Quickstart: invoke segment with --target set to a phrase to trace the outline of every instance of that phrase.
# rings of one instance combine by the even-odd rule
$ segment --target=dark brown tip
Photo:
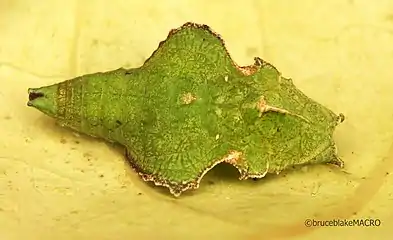
[[[344,114],[340,113],[338,116],[338,122],[340,123],[344,122],[345,118]]]
[[[40,97],[43,97],[44,95],[44,94],[39,92],[29,91],[29,101],[32,101]]]

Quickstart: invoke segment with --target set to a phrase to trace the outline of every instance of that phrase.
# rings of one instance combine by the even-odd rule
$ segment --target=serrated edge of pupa
[[[221,163],[227,163],[235,167],[238,171],[240,175],[238,180],[244,180],[252,178],[260,179],[265,177],[269,173],[274,173],[278,174],[284,169],[276,171],[269,171],[269,162],[266,163],[266,169],[258,174],[250,174],[242,152],[234,150],[232,150],[222,158],[213,162],[212,164],[202,170],[194,180],[184,181],[180,183],[167,180],[154,174],[149,174],[145,173],[135,164],[134,159],[131,155],[130,157],[128,150],[126,148],[125,154],[128,161],[133,170],[146,182],[153,182],[156,186],[160,186],[167,187],[172,195],[178,197],[184,192],[188,190],[194,190],[198,189],[203,178],[208,172],[216,166]],[[337,149],[336,145],[330,146],[335,148],[335,156],[329,161],[325,164],[331,164],[336,166],[340,168],[344,168],[344,163],[339,157],[337,153]],[[307,158],[313,158],[312,156]]]
[[[158,176],[154,174],[147,174],[142,171],[135,163],[132,156],[131,156],[126,148],[126,158],[130,164],[132,168],[144,181],[149,182],[153,182],[156,186],[160,186],[167,187],[172,195],[178,197],[184,192],[188,190],[194,190],[199,188],[200,183],[203,178],[210,170],[216,166],[221,163],[228,163],[235,167],[238,171],[240,173],[239,180],[245,180],[251,178],[261,178],[265,177],[269,170],[269,165],[267,164],[265,171],[258,174],[249,174],[247,170],[247,166],[244,161],[243,154],[242,152],[233,150],[220,159],[215,161],[198,174],[198,175],[194,180],[184,181],[180,183],[170,181]]]
[[[222,158],[214,162],[203,170],[194,180],[178,183],[169,181],[154,175],[144,173],[134,162],[133,157],[128,155],[128,151],[126,148],[126,156],[131,166],[143,180],[152,182],[157,186],[167,187],[172,195],[178,197],[185,191],[193,189],[198,189],[201,181],[208,172],[217,165],[224,162],[228,163],[235,167],[240,173],[239,179],[244,180],[250,178],[261,178],[265,177],[269,170],[269,165],[266,166],[266,170],[258,174],[247,174],[247,167],[236,164],[236,159],[234,162],[230,155],[238,151],[233,151],[229,153]],[[166,39],[160,42],[156,50],[154,50],[150,57],[146,59],[143,65],[147,63],[154,57],[156,53],[167,40],[178,32],[185,28],[193,28],[202,29],[208,32],[217,38],[221,43],[226,53],[234,67],[247,77],[255,73],[261,68],[266,67],[274,69],[278,73],[279,79],[281,76],[281,72],[273,65],[258,57],[254,57],[254,64],[245,66],[238,65],[233,59],[226,46],[225,42],[222,37],[209,26],[205,24],[200,24],[192,22],[187,22],[180,27],[170,30]],[[336,164],[343,168],[343,163],[337,156],[337,163],[334,159],[331,163]],[[343,121],[341,112],[338,116],[337,124]]]

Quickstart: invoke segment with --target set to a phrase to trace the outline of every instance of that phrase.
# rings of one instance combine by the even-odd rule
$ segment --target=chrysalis
[[[227,162],[237,168],[241,179],[264,177],[268,173],[277,173],[294,165],[318,163],[332,163],[342,167],[343,163],[338,157],[335,143],[332,136],[337,125],[343,121],[343,115],[335,113],[304,95],[289,79],[284,78],[276,68],[259,58],[255,58],[255,64],[241,68],[231,58],[220,36],[212,31],[208,26],[191,23],[187,23],[179,28],[171,31],[167,38],[141,67],[132,69],[119,69],[107,72],[89,74],[49,86],[29,89],[29,105],[56,119],[61,125],[73,129],[74,131],[121,144],[126,148],[126,157],[134,169],[144,180],[168,187],[173,195],[178,196],[187,189],[196,189],[204,175],[217,164]]]

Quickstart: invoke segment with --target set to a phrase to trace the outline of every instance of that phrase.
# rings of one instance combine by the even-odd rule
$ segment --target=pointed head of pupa
[[[51,86],[47,86],[39,88],[29,88],[28,91],[28,99],[27,106],[36,108],[38,110],[48,115],[54,117],[57,113],[57,106],[56,102],[58,85],[51,85]]]

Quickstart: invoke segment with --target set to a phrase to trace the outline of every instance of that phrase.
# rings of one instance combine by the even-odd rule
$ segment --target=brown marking
[[[189,93],[185,93],[187,94],[183,94],[182,99],[183,104],[189,104],[196,100],[196,98],[193,94]]]
[[[290,114],[289,111],[286,110],[281,108],[274,107],[267,105],[264,95],[263,97],[262,95],[257,103],[257,108],[260,112],[260,116],[265,112],[271,111],[276,112],[282,113],[285,114]]]
[[[261,67],[263,67],[265,63],[264,62],[261,58],[257,57],[254,58],[254,63],[253,65],[245,66],[240,66],[235,63],[233,63],[239,71],[241,71],[245,76],[249,76],[257,72],[260,68]]]
[[[266,107],[267,105],[264,97],[263,96],[261,97],[260,98],[256,105],[257,109],[260,111],[260,115],[261,117],[262,113],[266,112]]]
[[[65,83],[61,83],[58,85],[57,94],[57,102],[56,100],[57,106],[57,113],[60,119],[63,119],[65,115],[66,109],[66,85]]]
[[[72,117],[73,119],[74,108],[73,110],[74,104],[73,100],[74,102],[73,92],[74,88],[73,85],[74,79],[67,81],[64,82],[65,94],[66,95],[65,99],[65,103],[66,105],[64,118],[68,120],[70,120]],[[69,122],[71,121],[66,121]]]
[[[338,123],[341,123],[345,121],[345,115],[341,113],[338,115],[338,120],[337,118]]]
[[[242,72],[245,76],[249,76],[255,73],[255,71],[256,73],[258,69],[257,67],[253,65],[245,66],[237,66],[239,65],[236,66],[238,70]]]
[[[32,101],[38,98],[43,97],[44,97],[44,94],[39,92],[38,93],[36,92],[31,91],[29,95],[29,101]]]
[[[239,165],[239,164],[241,160],[242,153],[238,151],[230,151],[230,153],[224,157],[224,158],[219,161],[224,162],[225,162],[235,166],[235,165]]]
[[[289,111],[282,108],[274,107],[267,104],[264,96],[261,96],[258,102],[257,101],[256,107],[259,111],[259,117],[260,117],[266,112],[275,112],[290,115],[298,117],[305,121],[309,123],[310,121],[304,117],[300,115],[290,112]]]

